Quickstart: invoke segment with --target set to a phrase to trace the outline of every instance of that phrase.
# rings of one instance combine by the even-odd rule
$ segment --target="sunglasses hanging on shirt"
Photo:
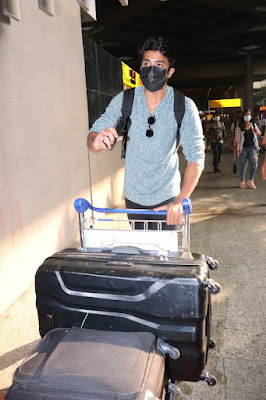
[[[152,116],[148,117],[148,122],[147,120],[149,127],[146,132],[146,137],[147,137],[151,138],[154,134],[152,127],[151,127],[155,122],[156,121],[155,116]]]

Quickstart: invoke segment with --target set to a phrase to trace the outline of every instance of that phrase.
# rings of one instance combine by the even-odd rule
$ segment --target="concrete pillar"
[[[245,93],[244,104],[244,108],[247,109],[247,108],[253,111],[253,58],[251,54],[247,54],[245,60]]]

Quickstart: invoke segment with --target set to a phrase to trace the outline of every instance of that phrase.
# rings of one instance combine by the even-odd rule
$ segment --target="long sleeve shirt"
[[[144,92],[144,86],[135,89],[135,93],[131,116],[131,124],[128,135],[125,163],[125,184],[124,193],[126,198],[141,205],[148,206],[161,203],[179,195],[181,179],[179,169],[179,158],[176,149],[176,140],[177,124],[174,111],[174,91],[172,87],[168,86],[164,97],[154,112],[150,115]],[[185,97],[185,112],[180,130],[180,137],[183,152],[188,163],[193,161],[204,168],[204,143],[201,123],[196,105],[191,99]],[[113,98],[105,111],[93,125],[90,132],[98,132],[114,125],[121,115],[123,96],[123,91]],[[150,127],[147,120],[152,114],[155,118],[155,122]],[[145,133],[149,127],[153,130],[153,137],[147,137]]]

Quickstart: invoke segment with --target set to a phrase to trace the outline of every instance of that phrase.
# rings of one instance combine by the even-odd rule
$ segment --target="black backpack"
[[[125,158],[127,141],[127,137],[131,122],[130,117],[132,110],[133,103],[135,91],[133,87],[132,89],[124,90],[122,109],[122,117],[120,117],[116,124],[116,128],[119,135],[123,135],[122,149],[121,158]],[[174,88],[174,107],[175,117],[177,122],[176,145],[176,151],[179,147],[180,143],[180,129],[182,121],[185,111],[185,98],[184,94]]]

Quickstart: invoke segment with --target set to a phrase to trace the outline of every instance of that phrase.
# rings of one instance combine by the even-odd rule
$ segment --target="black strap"
[[[134,100],[135,88],[131,88],[124,91],[123,97],[122,114],[122,115],[123,116],[125,123],[130,116],[132,111],[133,102]]]
[[[131,88],[124,91],[123,98],[122,111],[122,115],[124,123],[123,137],[121,154],[121,158],[125,158],[127,144],[128,132],[130,121],[130,117],[132,110],[134,98],[135,90],[135,88]]]
[[[182,122],[183,117],[185,112],[185,97],[183,93],[175,89],[174,90],[174,108],[175,116],[177,123],[176,143],[176,150],[179,148],[180,144],[180,130]]]

